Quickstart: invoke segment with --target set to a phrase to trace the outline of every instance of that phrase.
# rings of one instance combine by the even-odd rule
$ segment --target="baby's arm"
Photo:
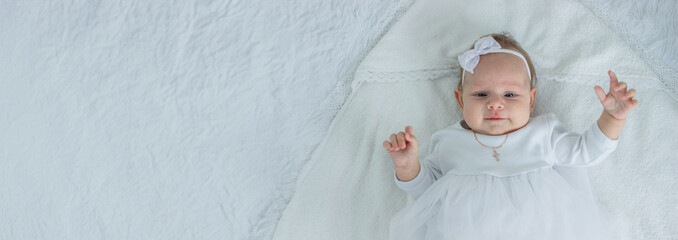
[[[400,167],[396,166],[395,167],[396,177],[397,175],[398,180],[402,181],[403,182],[408,182],[416,178],[418,175],[420,171],[420,162],[417,156],[416,161],[415,161],[408,165]]]
[[[395,180],[397,186],[406,192],[415,199],[419,198],[423,193],[427,189],[438,179],[443,176],[437,161],[439,151],[435,140],[431,142],[431,150],[429,150],[429,155],[420,162],[418,161],[416,168],[418,172],[414,172],[412,179],[407,180],[405,179],[401,179],[399,174],[394,176]]]
[[[614,140],[618,138],[625,123],[626,118],[631,111],[633,109],[640,103],[633,98],[636,92],[633,88],[627,91],[627,84],[624,82],[619,82],[616,76],[612,71],[608,71],[608,75],[610,76],[610,87],[609,91],[606,95],[604,91],[600,86],[595,86],[595,91],[604,109],[597,123],[601,131],[609,138]]]
[[[617,147],[617,140],[625,123],[625,120],[630,111],[638,105],[638,101],[633,99],[636,90],[626,90],[626,83],[618,82],[617,77],[610,71],[608,73],[610,77],[610,90],[607,96],[601,87],[596,86],[595,90],[604,109],[597,123],[597,126],[593,126],[581,135],[568,132],[564,125],[555,119],[549,119],[549,123],[552,130],[550,142],[556,156],[556,164],[564,166],[588,166],[597,164],[612,152]]]
[[[383,143],[384,147],[389,153],[394,163],[395,172],[394,179],[398,187],[399,187],[416,199],[437,179],[442,176],[439,166],[435,161],[437,157],[437,146],[439,139],[436,135],[432,136],[431,145],[428,156],[421,163],[418,157],[418,142],[411,126],[407,126],[406,131],[391,135],[391,142],[387,141]]]

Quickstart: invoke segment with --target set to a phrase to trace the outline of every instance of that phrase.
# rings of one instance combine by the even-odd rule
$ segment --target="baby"
[[[634,98],[636,90],[628,90],[625,82],[619,82],[615,74],[609,70],[610,86],[608,94],[598,85],[594,89],[604,109],[598,121],[582,134],[569,133],[552,113],[531,117],[536,99],[536,75],[530,58],[515,40],[505,34],[492,34],[478,39],[472,49],[459,56],[462,75],[454,94],[463,116],[463,121],[433,133],[428,156],[421,162],[418,157],[419,146],[412,127],[406,126],[405,131],[392,134],[389,141],[384,141],[383,146],[388,152],[394,164],[396,184],[415,199],[392,217],[390,228],[390,239],[603,239],[609,234],[605,215],[601,212],[591,191],[585,168],[578,168],[598,163],[615,150],[620,133],[630,112],[639,104]]]

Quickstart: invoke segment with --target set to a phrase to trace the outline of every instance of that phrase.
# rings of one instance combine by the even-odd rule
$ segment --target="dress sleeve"
[[[430,186],[443,175],[439,163],[439,147],[440,139],[439,135],[433,134],[428,156],[424,160],[420,161],[420,171],[416,177],[409,181],[400,181],[394,171],[394,178],[397,185],[415,199],[416,199]]]
[[[550,139],[550,146],[555,155],[556,165],[577,167],[582,166],[590,166],[598,164],[616,149],[619,140],[613,140],[604,135],[597,123],[592,124],[584,133],[579,134],[568,132],[564,125],[552,113],[547,115],[549,126],[551,132]]]

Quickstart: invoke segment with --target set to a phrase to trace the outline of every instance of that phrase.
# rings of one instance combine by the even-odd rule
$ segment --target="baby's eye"
[[[507,93],[503,96],[507,97],[511,98],[509,97],[513,97],[517,96],[513,93]]]
[[[488,96],[484,93],[479,93],[475,94],[475,96],[481,97]]]

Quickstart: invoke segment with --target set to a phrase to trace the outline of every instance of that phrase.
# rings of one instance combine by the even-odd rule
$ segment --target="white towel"
[[[473,41],[487,33],[509,31],[531,56],[539,79],[535,115],[553,111],[571,131],[580,132],[597,120],[603,110],[593,89],[594,84],[608,89],[607,69],[615,71],[619,79],[638,91],[636,98],[641,102],[628,118],[617,150],[600,165],[589,168],[593,192],[601,203],[601,207],[611,215],[617,228],[616,239],[655,239],[678,238],[678,196],[675,191],[678,187],[678,123],[678,105],[657,76],[630,47],[589,10],[576,1],[511,1],[489,0],[472,1],[421,0],[412,4],[366,57],[358,68],[352,85],[353,91],[332,123],[328,133],[303,169],[297,182],[296,191],[278,223],[273,239],[387,239],[389,219],[410,200],[393,182],[393,164],[381,144],[392,133],[404,130],[405,125],[412,125],[421,144],[420,159],[424,159],[432,133],[462,119],[452,93],[459,77],[456,56],[471,47]]]

